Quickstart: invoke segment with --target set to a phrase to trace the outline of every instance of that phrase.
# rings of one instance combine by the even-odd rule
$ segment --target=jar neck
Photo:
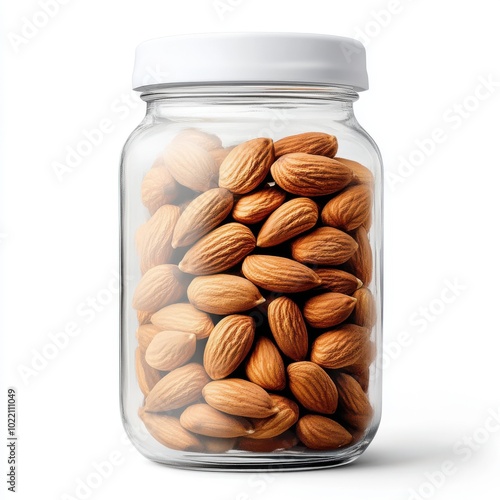
[[[234,84],[230,85],[209,85],[162,87],[153,87],[143,92],[140,97],[147,103],[147,114],[160,118],[171,118],[173,113],[177,119],[182,113],[182,109],[189,109],[188,115],[192,116],[193,110],[197,110],[200,114],[213,112],[214,108],[225,109],[227,113],[237,112],[242,109],[251,109],[258,113],[259,108],[266,109],[272,108],[301,110],[315,113],[323,111],[329,113],[332,118],[340,120],[347,118],[353,113],[353,104],[359,97],[358,93],[352,88],[344,87],[309,85],[263,85]]]

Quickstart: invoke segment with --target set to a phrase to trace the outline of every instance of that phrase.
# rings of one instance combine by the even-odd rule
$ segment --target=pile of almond
[[[369,287],[372,279],[372,250],[369,239],[372,209],[373,177],[369,169],[354,161],[336,157],[338,146],[336,136],[313,132],[286,137],[276,142],[266,138],[256,138],[226,149],[218,137],[192,128],[178,134],[145,175],[142,185],[142,201],[152,217],[136,231],[141,277],[131,303],[138,316],[136,363],[137,379],[145,401],[138,413],[152,437],[170,449],[218,454],[231,450],[266,452],[289,449],[333,450],[359,442],[370,425],[373,411],[367,394],[370,382],[370,366],[376,355],[371,333],[376,321],[376,305]]]

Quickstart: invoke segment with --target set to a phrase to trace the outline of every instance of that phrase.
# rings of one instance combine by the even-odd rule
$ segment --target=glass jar
[[[152,460],[183,468],[225,470],[313,469],[350,463],[364,451],[376,433],[381,413],[382,243],[382,172],[378,148],[353,115],[353,104],[367,87],[364,47],[356,41],[339,37],[291,34],[228,34],[161,38],[138,46],[133,85],[147,104],[146,116],[127,141],[121,160],[121,405],[124,427],[138,451]]]

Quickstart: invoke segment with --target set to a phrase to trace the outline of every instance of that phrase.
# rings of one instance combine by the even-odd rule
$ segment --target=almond
[[[360,359],[357,363],[343,368],[342,370],[352,376],[358,383],[362,389],[365,393],[367,392],[370,384],[370,366]]]
[[[186,429],[194,433],[210,437],[229,438],[244,436],[253,432],[253,426],[249,421],[242,417],[237,417],[223,413],[207,404],[195,404],[186,408],[180,417],[180,423]]]
[[[360,326],[370,329],[376,324],[376,304],[373,295],[369,289],[363,286],[352,295],[357,301],[352,317],[352,322]]]
[[[258,235],[257,242],[257,246],[262,247],[271,247],[282,243],[314,227],[318,219],[318,208],[315,202],[307,198],[296,198],[284,204],[274,211],[264,223]]]
[[[245,371],[247,377],[250,381],[255,383],[265,389],[270,390],[282,390],[286,387],[285,369],[283,361],[278,350],[272,342],[265,337],[260,337],[256,342],[251,354],[246,364]]]
[[[286,191],[293,194],[310,197],[328,195],[339,191],[345,187],[351,182],[353,175],[351,170],[345,165],[336,160],[317,155],[313,155],[304,153],[291,153],[280,157],[271,167],[271,174],[278,185]]]
[[[163,264],[168,263],[173,251],[171,244],[174,229],[180,216],[180,210],[177,206],[171,205],[162,205],[154,214],[137,232],[137,245],[140,258],[140,263],[141,271],[144,273],[153,267]]]
[[[255,248],[256,242],[253,234],[248,227],[238,223],[228,223],[217,228],[209,233],[201,239],[192,247],[187,252],[179,264],[179,268],[186,273],[202,275],[219,273],[228,269],[236,265]]]
[[[183,451],[199,452],[204,451],[204,447],[200,439],[196,436],[183,428],[180,423],[178,418],[164,414],[157,414],[141,411],[140,416],[146,428],[153,438],[154,438],[163,445],[171,449]]]
[[[248,437],[243,437],[238,440],[238,449],[241,450],[260,453],[266,453],[285,450],[292,448],[298,444],[298,440],[294,433],[290,431],[286,431],[286,432],[273,438],[261,439],[252,439]]]
[[[357,300],[353,297],[339,293],[329,292],[313,297],[305,302],[303,313],[307,322],[312,326],[316,328],[329,328],[337,325],[343,322],[350,316],[356,305]]]
[[[199,399],[202,393],[203,388],[210,380],[204,369],[200,364],[195,363],[191,363],[184,366],[177,368],[166,375],[152,388],[147,397],[145,403],[145,410],[149,412],[163,412],[179,408],[193,403]]]
[[[346,265],[347,268],[362,281],[365,286],[367,286],[371,283],[373,271],[373,258],[370,243],[366,229],[362,225],[355,231],[354,238],[358,246],[356,251]]]
[[[172,245],[175,248],[186,246],[191,244],[209,232],[223,221],[231,211],[233,203],[233,196],[228,190],[220,188],[211,189],[194,199],[181,214],[173,232]]]
[[[309,268],[299,263],[287,258],[268,255],[249,255],[243,262],[242,267],[242,271],[246,278],[258,286],[271,291],[283,293],[294,293],[308,290],[317,286],[321,283],[320,278]]]
[[[194,191],[200,192],[204,192],[217,186],[218,167],[212,156],[204,149],[192,143],[187,143],[184,141],[173,141],[166,149],[164,153],[164,161],[169,171],[175,180],[180,184]]]
[[[186,284],[181,272],[176,265],[168,264],[164,264],[149,269],[140,280],[133,297],[132,305],[136,310],[154,312],[171,303],[175,302],[183,296],[186,291]]]
[[[181,366],[191,359],[196,350],[196,336],[191,333],[171,331],[164,331],[155,335],[147,349],[145,355],[146,362],[152,367],[158,370],[167,371],[173,370]]]
[[[151,318],[152,314],[151,312],[143,311],[137,311],[137,316],[138,324],[141,325],[150,324],[151,322]]]
[[[289,297],[280,297],[270,302],[268,310],[268,322],[274,338],[280,349],[284,354],[295,361],[299,361],[305,359],[308,349],[308,334],[306,326],[299,307]]]
[[[206,313],[198,310],[191,303],[176,303],[165,307],[154,313],[151,319],[154,326],[164,330],[170,330],[187,332],[195,334],[197,339],[203,339],[209,336],[214,327],[211,317]]]
[[[331,414],[337,409],[338,397],[337,389],[334,383],[327,373],[318,365],[309,361],[301,361],[290,364],[287,369],[289,381],[289,387],[296,399],[306,408],[312,411],[320,413]]]
[[[338,373],[335,379],[337,384],[339,395],[340,413],[343,419],[350,426],[357,429],[365,429],[369,424],[373,415],[373,410],[367,396],[358,382],[350,375],[343,373]]]
[[[277,158],[286,154],[293,153],[305,153],[333,158],[337,152],[338,148],[338,142],[335,136],[319,132],[308,132],[282,138],[279,141],[275,142],[275,155]]]
[[[327,289],[332,292],[341,293],[348,295],[351,295],[364,284],[360,280],[353,275],[343,270],[331,268],[317,268],[315,271],[322,281],[321,287]]]
[[[216,135],[207,133],[198,129],[194,128],[189,128],[183,130],[177,134],[173,140],[174,143],[190,143],[195,145],[205,150],[206,151],[210,151],[218,149],[222,147],[222,143],[220,138]]]
[[[344,367],[342,370],[350,374],[361,386],[364,392],[368,390],[370,379],[370,366],[376,358],[377,351],[375,342],[371,341],[366,344],[360,357],[354,364]]]
[[[336,160],[344,164],[352,170],[353,174],[352,184],[364,184],[373,187],[374,183],[374,177],[372,172],[368,168],[357,162],[349,159],[336,157]]]
[[[274,160],[274,149],[272,140],[265,138],[256,138],[243,143],[235,147],[228,155],[222,163],[220,167],[219,182],[219,186],[227,189],[236,194],[245,194],[257,188],[265,179]]]
[[[361,368],[357,368],[355,373],[350,372],[351,367],[346,367],[345,369],[358,383],[362,389],[365,393],[369,390],[370,377],[370,371],[368,367]],[[351,366],[357,366],[356,364]]]
[[[269,417],[262,419],[252,419],[254,430],[254,432],[248,437],[252,439],[267,439],[279,436],[293,426],[297,421],[299,417],[299,408],[295,402],[283,396],[270,394],[274,404],[278,409],[277,413]]]
[[[251,317],[240,315],[229,315],[224,318],[216,325],[211,334],[205,348],[203,362],[206,371],[212,379],[220,379],[228,376],[237,368],[244,359],[250,350],[254,339],[255,329],[255,322]]]
[[[263,418],[271,416],[279,411],[269,394],[263,389],[254,383],[241,379],[234,378],[209,382],[203,389],[203,395],[207,403],[211,406],[223,412],[233,415],[254,418]]]
[[[145,352],[147,348],[156,334],[163,330],[162,329],[152,324],[147,324],[139,326],[136,332],[136,337],[138,341],[138,345],[142,352]]]
[[[205,436],[203,436],[203,440],[204,450],[207,453],[217,454],[221,454],[236,448],[237,444],[237,438],[216,438]]]
[[[296,428],[297,434],[301,442],[310,449],[321,450],[333,450],[348,445],[352,440],[352,435],[338,423],[326,417],[318,415],[304,415],[298,422]]]
[[[226,148],[219,148],[209,151],[210,154],[219,168],[222,163],[234,147],[228,147]]]
[[[324,224],[333,227],[347,231],[351,231],[366,223],[370,219],[372,204],[372,193],[370,189],[364,185],[355,185],[347,188],[338,194],[327,203],[323,209],[321,214],[321,218]]]
[[[357,250],[358,246],[355,240],[347,234],[337,229],[328,227],[320,227],[307,235],[301,236],[291,243],[292,253],[295,260],[303,263],[319,265],[337,265],[342,264],[349,260]]]
[[[277,187],[268,184],[262,189],[241,197],[234,204],[232,215],[235,220],[241,223],[248,224],[255,224],[262,221],[285,201],[286,195],[284,191]]]
[[[147,396],[152,388],[160,381],[161,377],[161,373],[157,370],[150,367],[146,362],[144,358],[144,354],[139,347],[137,348],[135,354],[135,359],[136,375],[139,387],[144,396]]]
[[[356,325],[346,324],[332,331],[323,334],[316,338],[312,346],[311,355],[311,361],[325,368],[334,369],[339,369],[356,363],[364,352],[366,345],[369,340],[369,331],[365,328]]]
[[[226,274],[218,274],[214,275],[196,277],[189,286],[187,292],[190,302],[197,308],[209,313],[223,315],[232,314],[245,311],[265,302],[256,286],[245,278]]]
[[[179,193],[178,185],[168,170],[164,167],[154,167],[147,172],[143,179],[141,187],[141,196],[143,205],[148,209],[152,216],[161,206],[173,203],[176,199]]]

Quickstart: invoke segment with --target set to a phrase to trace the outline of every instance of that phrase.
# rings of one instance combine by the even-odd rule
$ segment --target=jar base
[[[369,442],[360,442],[354,447],[344,450],[321,452],[287,452],[259,454],[254,452],[250,453],[241,452],[229,453],[223,455],[217,454],[179,453],[179,457],[161,457],[145,454],[146,458],[158,463],[179,469],[203,471],[238,472],[271,472],[304,471],[331,468],[349,464],[358,458],[368,446]]]

